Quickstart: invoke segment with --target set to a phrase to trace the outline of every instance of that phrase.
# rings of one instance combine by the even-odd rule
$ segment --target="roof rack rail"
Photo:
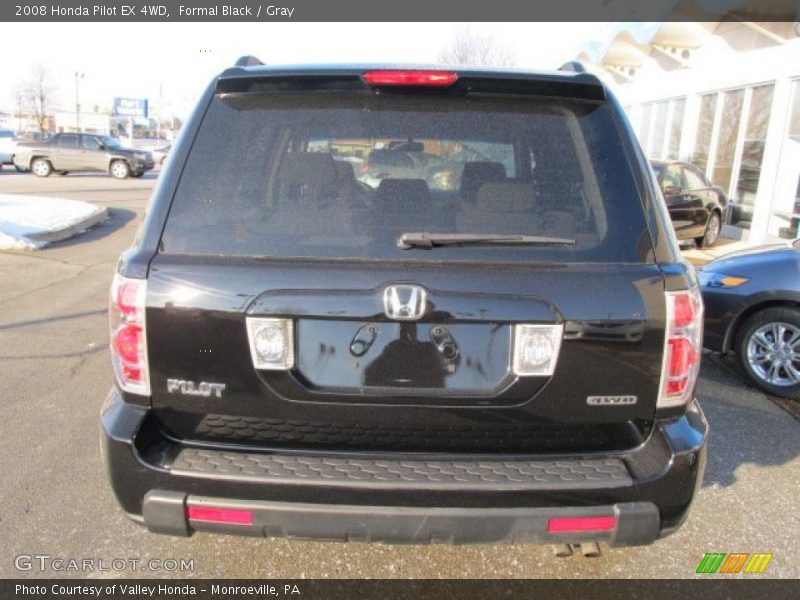
[[[250,55],[246,55],[239,58],[236,62],[234,66],[239,67],[243,67],[260,66],[265,64],[260,60],[254,56]]]
[[[579,61],[573,60],[564,63],[558,70],[563,71],[578,73],[586,73],[587,71],[584,65]]]

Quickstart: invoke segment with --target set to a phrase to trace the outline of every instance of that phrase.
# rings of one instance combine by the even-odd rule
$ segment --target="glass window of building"
[[[713,130],[717,99],[717,93],[702,96],[694,152],[692,156],[691,162],[698,166],[704,172],[708,163],[708,158]]]
[[[792,143],[796,144],[800,144],[800,81],[795,81],[793,85],[793,98],[788,135]],[[794,205],[793,209],[794,213],[800,214],[800,176],[798,176]]]
[[[673,100],[673,109],[670,127],[669,142],[666,159],[679,159],[679,152],[683,127],[686,100],[683,98]]]
[[[666,132],[669,103],[667,100],[656,103],[655,118],[653,126],[653,136],[652,143],[649,154],[651,158],[660,159],[663,154],[663,148]]]
[[[794,82],[793,87],[793,98],[788,135],[791,140],[800,143],[800,80]]]
[[[758,187],[770,115],[774,86],[770,84],[752,88],[749,110],[742,149],[742,153],[736,185],[732,195],[736,202],[749,210],[738,211],[744,216],[752,213]],[[746,225],[735,221],[735,224]]]
[[[711,177],[712,183],[721,187],[726,191],[730,188],[739,129],[742,116],[742,108],[744,96],[744,89],[726,91],[723,95],[723,108],[719,126],[719,132]]]
[[[639,134],[640,143],[646,154],[647,153],[650,124],[652,109],[652,104],[643,104],[641,127]]]

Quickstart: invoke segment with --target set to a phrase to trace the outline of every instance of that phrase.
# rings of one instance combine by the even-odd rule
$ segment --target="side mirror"
[[[680,194],[682,190],[681,186],[675,185],[667,185],[662,189],[664,196],[672,196]]]

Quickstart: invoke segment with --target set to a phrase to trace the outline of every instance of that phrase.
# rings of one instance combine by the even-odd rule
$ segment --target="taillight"
[[[658,402],[659,409],[684,405],[691,399],[700,368],[703,328],[703,302],[698,288],[694,287],[691,291],[666,292],[667,324],[660,392]]]
[[[150,395],[149,372],[147,361],[147,352],[145,314],[146,280],[130,279],[115,274],[111,284],[109,311],[112,364],[120,388],[127,392],[144,395]]]
[[[363,81],[369,85],[378,86],[411,86],[444,87],[454,84],[458,79],[458,75],[452,71],[430,70],[378,70],[365,72],[362,76]]]

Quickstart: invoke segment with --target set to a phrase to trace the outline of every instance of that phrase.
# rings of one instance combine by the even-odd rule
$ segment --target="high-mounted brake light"
[[[362,76],[362,80],[369,85],[376,86],[412,86],[445,87],[454,84],[458,79],[458,75],[452,71],[430,70],[378,70],[365,72]]]
[[[146,281],[125,278],[116,273],[112,281],[110,295],[109,314],[112,362],[119,387],[125,391],[142,395],[150,395],[149,374],[147,354],[145,315]]]
[[[703,302],[698,288],[694,286],[693,290],[677,292],[666,292],[667,323],[666,328],[661,383],[657,407],[664,408],[684,405],[691,399],[700,368],[703,328]]]

